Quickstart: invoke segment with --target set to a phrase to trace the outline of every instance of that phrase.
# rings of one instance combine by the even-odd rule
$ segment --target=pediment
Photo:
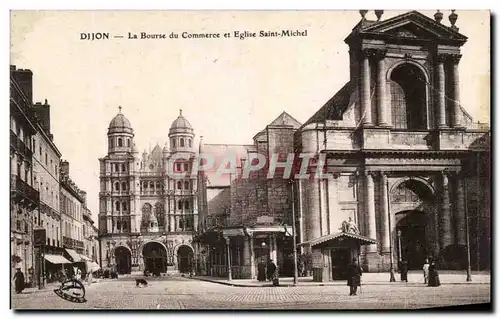
[[[380,34],[401,38],[410,38],[432,40],[446,39],[447,40],[460,40],[465,42],[468,38],[466,37],[450,27],[444,25],[416,11],[414,11],[394,17],[390,19],[363,27],[361,33]]]

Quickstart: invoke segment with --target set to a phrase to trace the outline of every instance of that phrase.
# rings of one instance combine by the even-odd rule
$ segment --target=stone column
[[[226,243],[227,251],[226,249],[227,256],[228,274],[228,280],[231,281],[232,279],[231,259],[230,239],[230,237],[228,236],[224,236]]]
[[[387,175],[383,172],[381,175],[380,191],[381,195],[380,200],[380,208],[382,224],[381,252],[390,252],[390,236],[391,230],[390,230],[389,211],[388,195],[387,184]]]
[[[445,88],[445,77],[444,64],[446,57],[445,55],[438,55],[437,60],[437,72],[438,102],[437,104],[439,112],[438,119],[439,120],[438,125],[440,127],[446,127],[446,111]]]
[[[305,230],[304,228],[305,237],[302,241],[310,240],[321,237],[321,226],[320,228],[321,218],[320,214],[319,185],[317,180],[303,180],[304,189],[304,201],[307,205],[305,210],[303,214],[305,221]]]
[[[385,58],[386,50],[378,50],[376,57],[378,62],[377,75],[377,103],[378,125],[381,126],[389,126],[388,117],[388,110],[386,90],[386,77]]]
[[[176,228],[176,223],[175,216],[171,211],[170,213],[170,219],[171,231],[174,232],[175,232],[177,227]]]
[[[328,180],[322,180],[319,180],[321,197],[321,204],[320,202],[321,207],[320,211],[321,215],[321,235],[324,236],[329,234],[330,232],[329,228],[328,215],[329,214],[328,209]]]
[[[253,238],[251,235],[248,239],[250,252],[250,270],[251,278],[254,279],[255,279],[256,275],[255,274],[256,269],[255,268],[255,256],[254,249]]]
[[[277,248],[278,250],[277,243],[277,239],[275,234],[272,234],[270,237],[270,256],[272,260],[273,258],[274,263],[277,264]]]
[[[335,220],[334,216],[338,211],[338,180],[339,174],[332,174],[332,176],[328,180],[328,204],[329,224],[330,234],[338,231],[339,225],[334,224]]]
[[[370,52],[364,50],[361,56],[362,60],[361,75],[361,115],[364,116],[363,123],[366,126],[371,126],[372,124],[371,96],[371,91],[370,84],[371,80],[370,75],[370,63],[369,58]]]
[[[198,229],[198,216],[199,215],[195,214],[193,215],[194,219],[193,217],[194,222],[193,220],[194,226],[194,231],[197,231]]]
[[[375,200],[374,189],[374,184],[373,177],[371,172],[365,172],[365,196],[366,222],[368,231],[366,235],[370,238],[377,239],[376,230]],[[367,252],[376,252],[378,247],[374,244],[367,246]]]
[[[450,208],[449,187],[449,183],[448,179],[447,172],[442,173],[442,202],[441,221],[440,226],[441,230],[440,237],[441,243],[440,241],[441,250],[442,250],[453,243],[451,223]]]
[[[454,54],[450,58],[452,65],[452,71],[453,93],[453,106],[454,104],[453,111],[453,127],[463,127],[462,118],[462,111],[460,105],[460,96],[459,77],[459,73],[458,66],[461,56],[460,54]]]
[[[457,207],[456,214],[456,236],[457,244],[465,246],[466,244],[466,224],[464,190],[464,178],[462,173],[457,175],[456,182],[457,201],[456,206]]]

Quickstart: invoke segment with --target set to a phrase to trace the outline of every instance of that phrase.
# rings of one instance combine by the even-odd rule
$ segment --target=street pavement
[[[324,286],[271,287],[236,287],[181,277],[168,277],[149,281],[148,287],[140,288],[135,286],[134,278],[122,278],[118,280],[104,280],[86,287],[86,303],[74,303],[59,298],[53,291],[55,287],[39,290],[33,288],[27,289],[21,294],[12,294],[12,308],[19,309],[168,309],[329,309],[415,309],[491,302],[490,284],[470,283],[461,285],[445,284],[439,287],[428,287],[423,284],[397,282],[390,285],[364,285],[356,296],[348,296],[349,289],[346,285]]]

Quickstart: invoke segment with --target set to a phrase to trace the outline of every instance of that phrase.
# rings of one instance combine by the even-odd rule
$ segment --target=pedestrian
[[[263,260],[261,260],[258,265],[258,272],[257,277],[258,281],[263,282],[261,281],[266,281],[266,266]]]
[[[276,270],[276,266],[271,258],[270,260],[269,258],[269,263],[268,261],[266,276],[267,280],[272,281],[273,277],[274,274]]]
[[[350,288],[350,296],[355,295],[357,295],[357,287],[362,285],[361,284],[362,269],[358,264],[356,258],[353,258],[351,263],[349,264],[348,264],[346,272],[347,274],[347,284]]]
[[[408,282],[407,276],[408,272],[408,265],[406,260],[404,259],[403,259],[400,264],[400,269],[401,281],[406,282]]]
[[[16,293],[20,293],[24,290],[25,282],[25,278],[23,273],[21,270],[21,268],[17,268],[13,279],[15,284],[15,289]]]
[[[436,287],[440,286],[440,281],[439,276],[435,262],[436,261],[432,261],[429,267],[429,273],[428,286],[432,287]]]
[[[429,273],[429,262],[427,258],[426,257],[423,267],[423,272],[424,280],[424,284],[426,284],[428,283]]]
[[[75,278],[76,280],[81,281],[82,273],[80,269],[76,267],[75,268]]]
[[[274,269],[274,270],[271,277],[272,282],[273,286],[279,286],[279,271],[277,267],[271,259],[271,264],[272,264],[271,268]]]

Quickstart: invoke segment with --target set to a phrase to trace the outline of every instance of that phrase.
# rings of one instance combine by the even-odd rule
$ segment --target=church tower
[[[196,178],[196,174],[191,174],[195,163],[194,132],[192,127],[188,120],[182,114],[181,109],[179,115],[173,122],[169,130],[170,152],[164,149],[164,166],[166,170],[165,178],[165,182],[171,195],[169,199],[169,230],[173,232],[196,231],[198,225],[197,202],[195,195],[197,187]]]
[[[134,148],[134,131],[131,126],[130,122],[121,112],[121,107],[119,107],[119,112],[111,121],[108,128],[108,155],[100,160],[100,197],[99,226],[100,231],[112,236],[130,232],[134,225],[132,215],[133,217],[134,206],[131,201],[131,189],[133,192],[134,186],[130,177],[131,173],[135,171],[133,156]]]

